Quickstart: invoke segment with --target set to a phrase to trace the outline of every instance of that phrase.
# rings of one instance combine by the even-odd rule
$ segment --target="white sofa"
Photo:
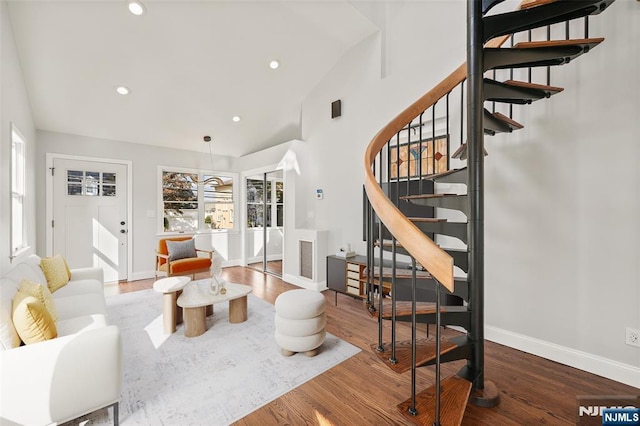
[[[118,404],[122,380],[122,353],[120,333],[117,327],[107,323],[102,268],[71,269],[72,277],[68,284],[54,292],[53,296],[58,314],[57,327],[58,337],[47,341],[12,348],[11,337],[15,330],[11,319],[12,301],[22,278],[46,285],[46,279],[39,266],[40,260],[39,256],[31,255],[0,278],[0,425],[44,425],[61,423],[105,407],[113,406],[114,424],[118,425]]]

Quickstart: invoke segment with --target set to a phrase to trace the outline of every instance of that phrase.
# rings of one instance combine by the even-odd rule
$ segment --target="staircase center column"
[[[468,83],[467,92],[467,114],[468,180],[468,193],[470,204],[470,214],[468,220],[468,235],[469,261],[468,278],[471,287],[470,292],[471,325],[469,333],[474,343],[472,357],[469,363],[471,370],[478,374],[473,384],[474,389],[480,390],[484,389],[484,178],[484,136],[483,113],[484,104],[483,91],[483,69],[484,71],[482,4],[482,0],[468,0],[467,15],[467,79]]]

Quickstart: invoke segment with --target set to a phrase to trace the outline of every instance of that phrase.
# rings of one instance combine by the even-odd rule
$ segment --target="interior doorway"
[[[247,177],[246,182],[247,242],[247,264],[251,268],[280,277],[282,277],[282,270],[284,235],[284,183],[282,170],[277,170]]]

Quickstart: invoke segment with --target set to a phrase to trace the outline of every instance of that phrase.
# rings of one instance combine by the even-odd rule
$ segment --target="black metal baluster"
[[[412,273],[412,302],[411,325],[411,340],[412,344],[411,365],[411,403],[409,409],[409,413],[414,416],[418,414],[416,407],[416,358],[417,360],[416,351],[416,263],[415,258],[411,257]]]
[[[450,166],[450,158],[449,137],[449,128],[450,124],[449,122],[450,118],[449,97],[449,96],[451,92],[449,92],[446,96],[446,159],[446,169],[449,170]]]
[[[370,290],[372,283],[372,258],[373,236],[373,208],[367,197],[367,254],[367,300],[366,298],[367,307],[370,308],[371,304]]]
[[[532,67],[529,67],[528,70],[528,82],[531,83],[532,81]],[[528,41],[531,42],[532,40],[532,30],[528,30]]]
[[[371,205],[371,215],[370,238],[370,242],[368,245],[369,249],[367,255],[367,269],[368,273],[367,294],[367,300],[368,308],[370,312],[375,312],[376,308],[375,307],[373,296],[373,290],[374,282],[373,284],[374,274],[374,255],[375,225],[376,215],[375,211]],[[376,177],[377,173],[376,162],[374,158],[373,165],[373,176]]]
[[[379,254],[379,263],[378,286],[378,296],[379,300],[378,315],[378,331],[379,335],[377,351],[383,351],[383,321],[382,317],[383,313],[382,305],[381,288],[383,276],[383,248],[382,243],[384,227],[382,220],[379,220],[378,228]],[[383,166],[382,151],[378,154],[379,166],[379,172],[380,170],[378,181],[380,186],[382,187],[383,179]],[[375,295],[372,289],[372,303],[375,302]]]
[[[492,112],[495,113],[496,107],[496,103],[494,100],[492,103]],[[494,80],[496,80],[496,69],[493,69],[492,74],[493,81]]]
[[[464,142],[464,90],[465,81],[463,80],[461,84],[461,93],[460,114],[460,145],[461,147]]]
[[[436,287],[436,364],[435,374],[436,376],[435,391],[436,398],[435,405],[435,418],[434,425],[440,425],[440,413],[441,409],[440,405],[441,393],[441,362],[440,358],[441,346],[441,302],[440,283],[434,279]]]
[[[392,236],[392,263],[391,267],[392,271],[391,284],[392,310],[392,320],[391,353],[390,360],[391,364],[397,364],[396,351],[396,327],[397,323],[396,318],[397,311],[396,306],[397,292],[395,291],[396,287],[396,265],[397,243],[395,236]]]
[[[584,39],[589,38],[589,16],[585,16],[584,19]]]
[[[509,116],[512,120],[513,118],[513,105],[511,102],[509,105]],[[513,33],[510,38],[510,45],[513,49],[515,36]],[[512,68],[510,68],[510,80],[513,80],[514,78],[514,69]]]
[[[436,150],[435,119],[435,111],[438,100],[433,104],[432,109],[432,139],[431,144],[432,148],[431,157],[432,168],[431,169],[431,173],[435,173],[436,168],[436,164],[435,155]]]
[[[411,156],[410,147],[411,143],[410,130],[411,123],[410,122],[407,126],[407,151],[407,164],[406,185],[406,190],[405,194],[410,196],[410,168]]]
[[[397,363],[396,352],[396,332],[397,322],[396,317],[397,311],[396,300],[397,296],[396,287],[397,253],[397,242],[395,235],[391,235],[392,243],[391,287],[392,305],[392,321],[391,352],[390,361],[393,365]],[[399,206],[399,188],[400,182],[399,171],[396,176],[396,181],[395,190],[393,194],[394,205]],[[397,152],[399,156],[399,145],[400,137],[399,132],[396,135],[396,140]],[[388,195],[391,199],[391,190]]]
[[[420,123],[419,132],[419,145],[418,152],[419,150],[418,167],[418,174],[419,178],[418,187],[418,193],[422,195],[423,189],[423,182],[422,178],[423,174],[422,165],[422,160],[423,136],[423,120],[424,110],[419,117],[419,125]]]

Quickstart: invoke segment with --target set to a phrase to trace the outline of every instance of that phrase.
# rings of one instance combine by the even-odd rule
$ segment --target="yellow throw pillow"
[[[43,304],[49,313],[53,321],[56,322],[58,318],[58,314],[52,294],[47,286],[24,279],[20,281],[19,292],[23,292],[34,297]]]
[[[52,257],[42,258],[40,264],[41,269],[42,269],[47,280],[48,286],[51,292],[54,292],[68,283],[70,276],[66,264],[66,262],[62,256],[58,254]]]
[[[57,331],[56,326],[44,305],[34,297],[22,292],[17,292],[13,302],[13,313],[12,317],[14,325],[19,336],[25,344],[30,344],[52,339],[57,337]]]
[[[64,263],[66,271],[68,276],[68,280],[71,280],[72,276],[71,270],[70,269],[65,259],[63,258]]]

